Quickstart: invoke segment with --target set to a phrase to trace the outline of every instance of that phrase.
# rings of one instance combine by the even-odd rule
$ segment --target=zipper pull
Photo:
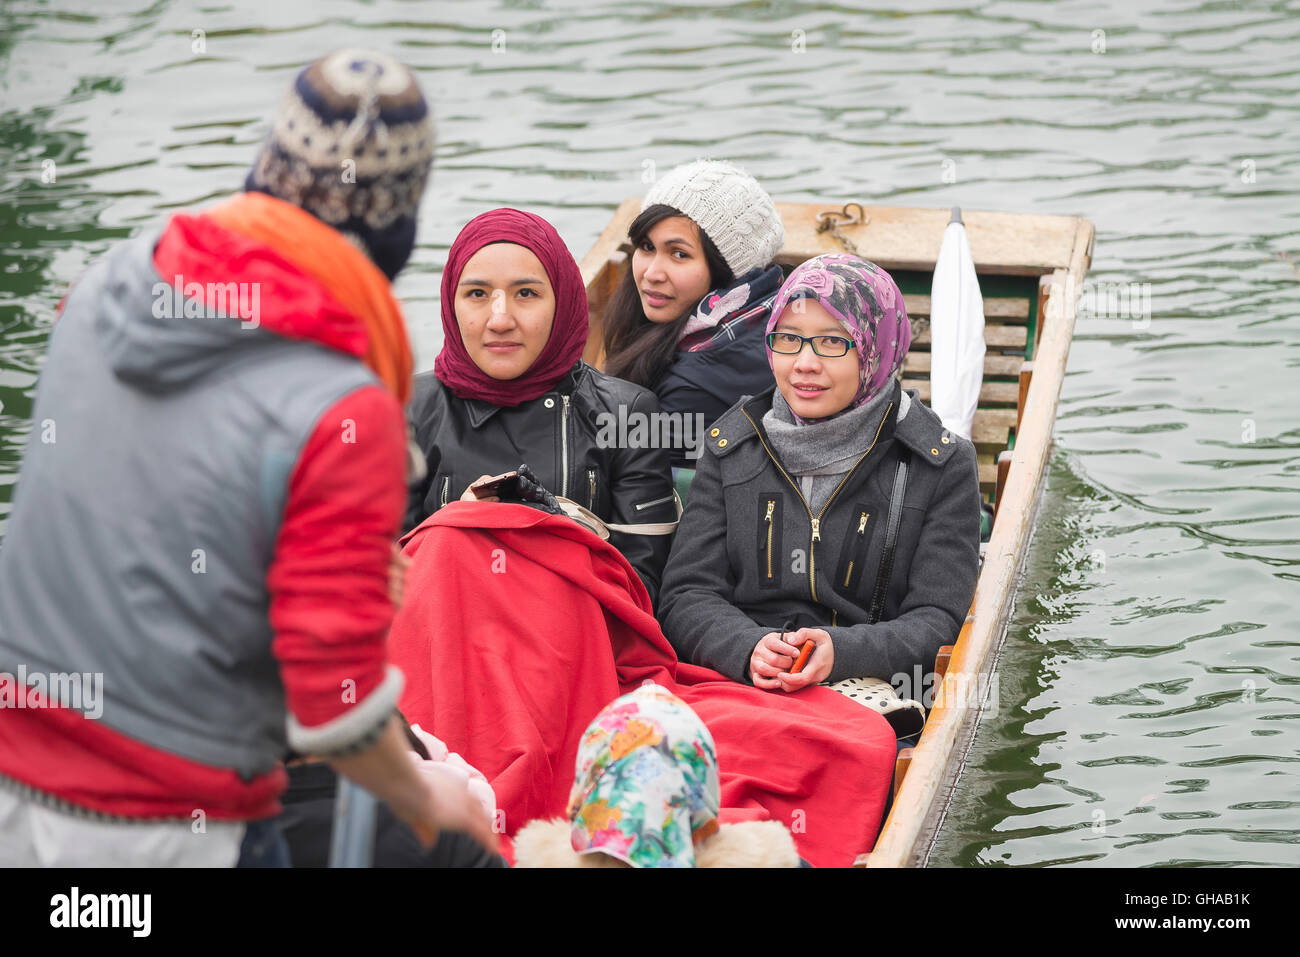
[[[863,512],[861,516],[857,531],[858,534],[862,534],[865,529],[869,515],[869,513]]]
[[[771,523],[773,519],[775,505],[775,501],[770,500],[767,504],[765,519],[766,522]]]
[[[816,518],[811,519],[812,525],[812,541],[816,542],[821,540],[820,529],[820,519]]]

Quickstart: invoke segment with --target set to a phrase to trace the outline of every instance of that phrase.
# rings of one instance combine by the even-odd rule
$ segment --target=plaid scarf
[[[677,347],[680,352],[699,352],[736,339],[747,330],[757,324],[767,324],[775,294],[784,279],[780,266],[773,264],[766,269],[756,268],[738,278],[728,287],[709,292],[701,301],[682,327]]]

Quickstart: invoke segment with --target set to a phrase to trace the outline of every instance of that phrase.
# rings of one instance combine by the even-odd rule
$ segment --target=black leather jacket
[[[606,375],[581,361],[547,394],[515,407],[498,407],[485,401],[459,399],[429,371],[417,376],[409,416],[418,446],[427,459],[428,475],[412,489],[405,525],[410,530],[443,505],[458,500],[469,484],[483,474],[494,475],[527,463],[549,490],[586,506],[604,521],[622,524],[670,522],[676,517],[668,449],[630,446],[618,433],[617,423],[633,414],[659,413],[659,402],[650,390]],[[655,601],[672,537],[612,533],[609,541],[628,559]]]

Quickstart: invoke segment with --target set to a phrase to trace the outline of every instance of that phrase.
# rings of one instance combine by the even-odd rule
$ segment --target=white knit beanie
[[[784,227],[770,197],[752,176],[727,161],[699,160],[674,168],[655,182],[643,200],[642,211],[652,205],[663,204],[675,208],[691,219],[712,241],[737,278],[755,267],[765,267],[773,261],[784,244]]]

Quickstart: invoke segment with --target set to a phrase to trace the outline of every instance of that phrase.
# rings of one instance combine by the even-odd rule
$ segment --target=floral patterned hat
[[[602,852],[636,867],[695,867],[695,845],[717,832],[720,791],[715,744],[706,726],[687,704],[659,685],[648,682],[640,688],[609,703],[589,725],[581,741],[577,757],[575,779],[568,806],[572,848],[579,854]]]

